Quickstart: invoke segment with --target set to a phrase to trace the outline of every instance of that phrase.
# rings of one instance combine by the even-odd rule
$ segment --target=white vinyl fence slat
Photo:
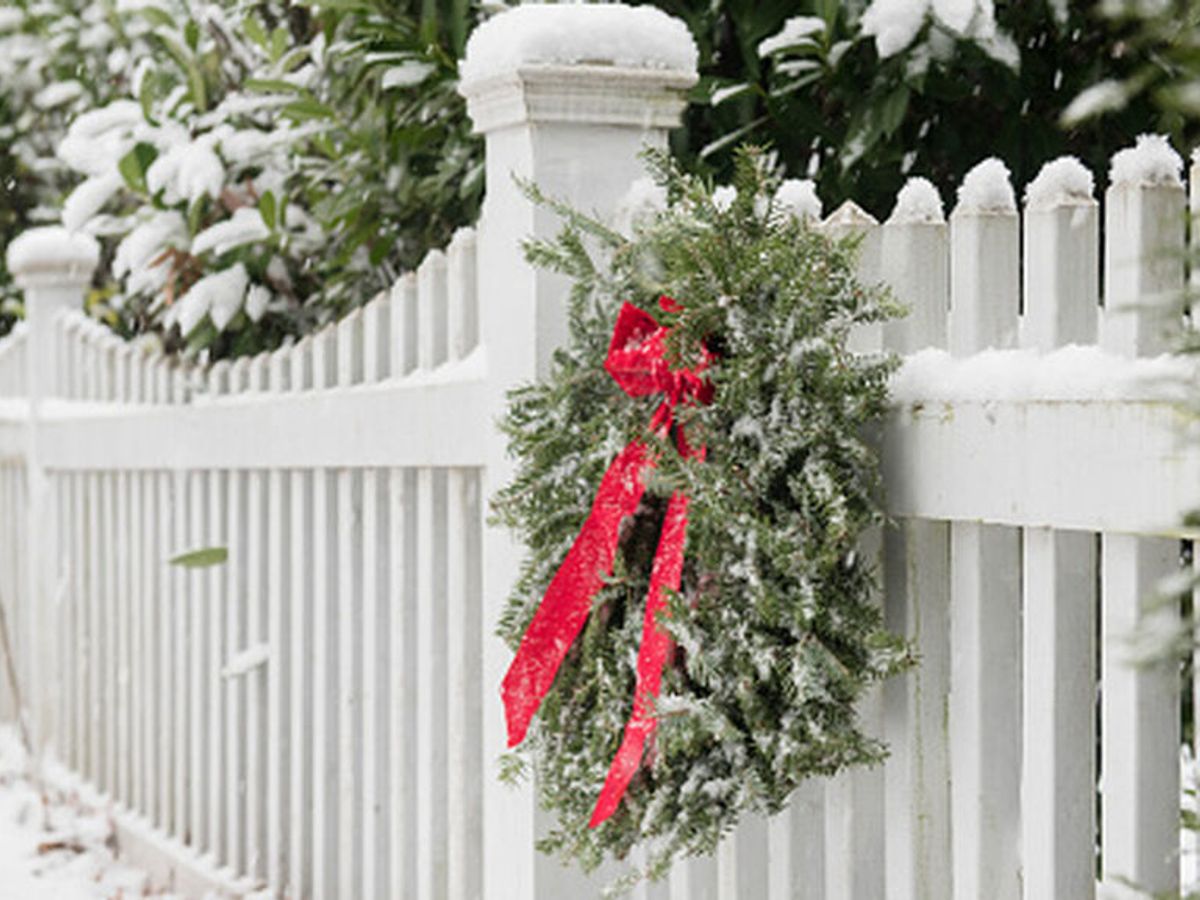
[[[338,717],[338,874],[339,896],[346,900],[353,900],[361,895],[361,868],[356,863],[362,836],[361,747],[362,590],[361,473],[350,469],[341,469],[336,473],[337,507],[336,519],[338,588],[337,599]],[[363,334],[361,309],[356,309],[337,325],[337,385],[343,389],[362,382],[363,373]]]
[[[416,476],[412,471],[393,469],[388,472],[388,515],[390,556],[388,576],[389,633],[388,638],[389,732],[387,736],[390,748],[388,773],[390,825],[389,830],[389,897],[415,896],[417,880],[417,819],[416,814],[417,756],[415,736],[417,729],[417,664],[416,513]]]
[[[958,896],[1017,898],[1020,894],[1020,875],[1021,635],[1020,532],[1016,529],[970,522],[951,523],[951,634],[952,660],[948,720],[950,739],[953,882]],[[960,357],[992,348],[1007,349],[1016,346],[1020,304],[1020,224],[1017,212],[981,211],[959,207],[951,214],[951,304],[948,329],[950,351]]]
[[[264,861],[260,869],[271,889],[282,893],[287,863],[288,790],[291,780],[291,739],[293,722],[290,716],[290,679],[294,656],[290,631],[296,616],[296,597],[290,581],[289,551],[291,538],[291,480],[294,474],[273,468],[267,473],[266,538],[268,544],[266,570],[266,634],[270,650],[266,684],[265,808]],[[282,395],[289,386],[290,362],[288,348],[272,353],[269,363],[269,392]]]
[[[481,515],[478,477],[474,471],[453,468],[447,472],[447,535],[448,539],[446,629],[448,682],[448,890],[451,900],[477,900],[482,894],[484,872],[482,868],[482,771],[485,763],[482,742],[482,702],[484,694],[481,669],[483,625],[481,613],[480,534],[478,529]]]
[[[732,834],[722,842],[717,851],[718,886],[717,897],[721,900],[739,900],[746,897],[764,897],[768,896],[767,835],[767,821],[757,814],[747,814],[742,819]]]
[[[312,733],[314,737],[312,814],[313,894],[322,897],[336,897],[338,852],[337,743],[337,552],[336,532],[327,526],[336,514],[336,484],[329,470],[318,470],[313,473],[312,539],[313,581],[313,702]],[[327,328],[313,338],[313,389],[318,390],[336,386],[336,329]]]
[[[287,818],[296,825],[290,829],[287,851],[287,887],[294,895],[301,896],[311,890],[313,870],[311,805],[314,797],[314,740],[304,740],[301,736],[313,734],[313,691],[315,599],[314,570],[314,530],[312,522],[315,473],[297,470],[289,474],[290,510],[289,584],[292,592],[289,643],[291,650],[289,713],[291,731]],[[290,350],[289,390],[295,394],[313,387],[312,343],[305,337]]]
[[[885,883],[884,776],[883,767],[846,771],[825,782],[823,807],[795,826],[804,832],[799,839],[814,847],[823,847],[824,857],[819,868],[802,874],[806,900],[850,900],[865,896],[883,896]],[[857,275],[864,283],[875,284],[881,280],[882,229],[874,218],[850,202],[842,206],[821,227],[833,239],[853,238],[858,241]],[[874,686],[863,699],[859,712],[863,728],[878,739],[884,736],[882,686]],[[883,347],[883,327],[880,322],[857,327],[850,337],[852,347],[859,352],[879,352]],[[881,532],[873,530],[861,541],[860,550],[879,573],[882,566]]]
[[[1142,665],[1131,648],[1140,627],[1161,633],[1177,628],[1178,604],[1154,598],[1158,581],[1179,570],[1179,544],[1177,540],[1105,533],[1101,539],[1101,737],[1102,874],[1108,883],[1129,882],[1159,894],[1179,891],[1178,836],[1180,685],[1174,660]],[[1101,341],[1106,350],[1126,356],[1152,356],[1165,350],[1181,324],[1175,312],[1184,283],[1182,222],[1186,203],[1183,185],[1117,185],[1110,187],[1105,194],[1105,302],[1101,320]]]
[[[444,471],[421,469],[417,475],[417,601],[416,620],[417,642],[417,783],[416,787],[417,895],[435,900],[445,900],[447,893],[447,817],[446,618],[445,574],[446,480]]]
[[[1021,782],[1023,886],[1024,898],[1054,897],[1058,900],[1089,900],[1094,894],[1095,784],[1095,541],[1092,534],[1030,527],[1023,534],[1023,749]],[[1049,207],[1025,210],[1024,311],[1020,327],[1020,345],[1048,351],[1071,342],[1095,342],[1098,317],[1098,206],[1091,198],[1064,198]]]
[[[885,835],[886,893],[888,900],[949,900],[952,889],[948,741],[945,720],[950,674],[950,536],[948,523],[928,520],[903,520],[897,529],[888,529],[884,535],[885,619],[890,629],[914,642],[921,664],[885,685],[885,735],[892,753],[885,764]],[[906,353],[929,347],[946,347],[949,300],[949,246],[947,225],[940,223],[888,221],[882,226],[881,275],[910,313],[901,320],[885,322],[883,334],[885,348]]]
[[[189,665],[189,759],[187,764],[189,792],[188,797],[189,823],[188,842],[193,842],[201,851],[210,850],[208,822],[207,761],[211,752],[207,742],[212,731],[209,720],[208,681],[205,676],[210,660],[207,612],[210,598],[208,573],[201,568],[188,571],[189,633],[187,637]],[[188,477],[188,504],[189,518],[184,549],[189,552],[206,545],[208,540],[207,511],[207,493],[208,473],[195,471]]]

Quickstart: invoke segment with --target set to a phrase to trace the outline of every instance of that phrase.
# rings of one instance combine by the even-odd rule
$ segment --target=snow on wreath
[[[647,865],[611,887],[618,892],[642,876],[660,877],[676,857],[709,853],[745,812],[777,813],[804,779],[882,760],[884,746],[860,730],[855,705],[869,687],[911,663],[908,645],[883,630],[871,563],[855,550],[865,529],[881,524],[877,459],[863,432],[885,409],[893,357],[849,350],[850,331],[900,313],[883,288],[861,285],[854,275],[856,243],[824,236],[798,214],[797,185],[780,183],[761,151],[741,151],[733,186],[715,190],[654,152],[647,155],[657,188],[634,190],[638,207],[621,232],[526,188],[563,217],[558,237],[526,244],[531,263],[570,276],[569,337],[545,381],[514,390],[503,426],[518,464],[516,478],[492,500],[496,520],[518,531],[529,552],[498,631],[518,653],[503,686],[513,751],[503,758],[510,779],[535,771],[540,800],[558,819],[540,846],[592,867],[643,846]]]

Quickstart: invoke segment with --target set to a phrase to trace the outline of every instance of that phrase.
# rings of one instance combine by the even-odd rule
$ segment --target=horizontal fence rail
[[[508,657],[491,632],[523,553],[486,516],[487,499],[513,472],[494,424],[510,387],[542,374],[564,333],[563,284],[527,268],[518,241],[556,229],[508,178],[515,171],[575,205],[607,213],[640,171],[636,153],[646,139],[661,145],[678,109],[679,74],[636,81],[593,65],[562,81],[540,71],[465,89],[477,127],[488,137],[489,193],[481,221],[346,318],[273,352],[198,369],[120,341],[76,310],[85,282],[26,282],[29,325],[0,340],[0,595],[17,641],[29,716],[67,779],[113,808],[124,848],[183,893],[266,891],[278,897],[546,900],[595,896],[616,868],[589,879],[534,851],[541,823],[531,788],[499,785],[495,761],[504,743],[496,687]],[[1076,195],[1030,208],[894,216],[882,225],[850,203],[814,225],[832,236],[858,235],[862,279],[889,284],[911,314],[854,335],[857,349],[906,355],[880,446],[894,526],[870,536],[862,549],[878,561],[884,619],[918,650],[920,666],[874,691],[859,710],[864,726],[891,747],[886,765],[805,784],[782,814],[747,819],[711,857],[679,863],[664,883],[635,887],[639,899],[1092,900],[1100,883],[1179,888],[1180,682],[1172,665],[1130,666],[1127,638],[1140,624],[1168,628],[1179,610],[1145,603],[1159,579],[1179,572],[1183,513],[1200,501],[1200,452],[1182,439],[1174,407],[1134,381],[1183,323],[1127,307],[1184,287],[1185,187],[1171,180],[1109,187],[1102,204]],[[0,718],[19,714],[7,687],[0,691]]]

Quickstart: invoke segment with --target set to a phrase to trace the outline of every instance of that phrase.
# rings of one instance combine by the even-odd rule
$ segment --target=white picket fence
[[[555,218],[523,197],[509,176],[516,172],[575,205],[608,213],[641,169],[635,154],[645,141],[662,146],[693,73],[584,65],[527,67],[464,87],[477,128],[486,135],[489,192],[481,222],[343,321],[278,352],[193,371],[119,341],[78,312],[87,260],[42,254],[16,273],[26,289],[29,323],[0,342],[0,594],[15,634],[29,717],[58,777],[112,805],[124,851],[191,896],[213,888],[235,895],[263,886],[282,898],[590,898],[613,872],[589,880],[533,849],[542,821],[530,786],[503,787],[494,776],[504,734],[497,689],[509,655],[491,631],[522,554],[509,535],[486,524],[486,499],[512,472],[494,425],[509,387],[538,376],[563,336],[563,281],[527,267],[518,241],[557,230]],[[1118,642],[1140,618],[1154,580],[1178,568],[1181,512],[1200,498],[1200,454],[1180,442],[1169,404],[1107,395],[1099,382],[1074,398],[910,397],[889,417],[882,450],[891,510],[900,523],[881,539],[886,620],[920,648],[921,666],[872,695],[861,715],[893,750],[885,766],[803,786],[791,808],[769,821],[751,817],[712,857],[677,866],[666,883],[638,887],[642,900],[1092,899],[1098,876],[1166,891],[1178,885],[1180,686],[1173,666],[1137,670],[1122,662]],[[948,224],[877,223],[847,204],[820,227],[863,233],[863,277],[890,282],[913,314],[859,340],[907,353],[933,345],[965,357],[987,348],[1101,344],[1114,355],[1143,356],[1161,347],[1157,324],[1116,307],[1184,284],[1185,189],[1165,186],[1110,188],[1103,207],[1088,199],[1025,213],[955,213]],[[227,563],[190,571],[167,562],[185,550],[228,547]],[[15,715],[7,688],[0,690],[0,718]]]

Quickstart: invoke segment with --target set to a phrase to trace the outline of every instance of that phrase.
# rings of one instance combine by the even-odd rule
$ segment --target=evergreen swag
[[[882,524],[877,460],[863,433],[883,411],[892,358],[848,350],[850,328],[899,313],[883,289],[863,287],[854,276],[855,242],[824,237],[770,200],[778,183],[766,154],[745,149],[737,161],[732,203],[660,154],[647,154],[657,182],[667,191],[668,207],[638,220],[631,239],[526,187],[565,220],[557,238],[526,245],[531,263],[570,276],[569,337],[545,381],[515,390],[503,425],[518,463],[516,478],[494,500],[495,517],[523,537],[529,556],[497,630],[515,648],[588,513],[604,470],[630,439],[638,437],[662,453],[636,515],[623,523],[613,574],[596,595],[586,624],[566,657],[521,747],[504,758],[507,775],[520,778],[532,761],[541,801],[559,820],[540,846],[591,867],[645,844],[650,877],[662,876],[675,856],[709,853],[746,810],[776,813],[804,779],[882,760],[885,747],[859,729],[854,705],[867,688],[910,663],[908,646],[882,629],[873,570],[855,550],[864,529]],[[661,620],[676,644],[663,676],[656,736],[615,815],[592,830],[589,818],[631,712],[644,605],[666,500],[677,487],[691,496],[683,584]],[[701,341],[717,358],[706,372],[716,390],[712,405],[679,406],[675,415],[693,443],[707,445],[707,460],[683,459],[670,440],[653,437],[647,427],[662,396],[630,398],[602,368],[618,309],[628,299],[673,329],[666,349],[676,364],[694,364]],[[677,313],[659,308],[661,294],[680,301]]]

